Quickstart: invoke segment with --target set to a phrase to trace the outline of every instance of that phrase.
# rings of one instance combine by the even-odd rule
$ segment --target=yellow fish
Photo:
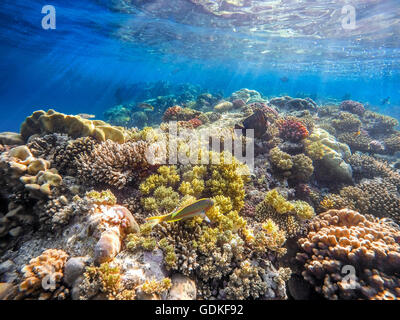
[[[154,111],[154,107],[151,105],[147,103],[141,103],[137,105],[138,108],[143,109],[145,110],[143,111]]]
[[[360,129],[359,131],[358,131],[353,135],[356,137],[360,135],[361,133]]]
[[[145,220],[152,221],[153,226],[154,226],[162,222],[173,222],[192,218],[196,216],[200,216],[204,217],[206,221],[210,221],[206,215],[207,211],[214,205],[214,200],[206,198],[205,199],[201,199],[191,204],[171,213],[161,216],[150,217]]]

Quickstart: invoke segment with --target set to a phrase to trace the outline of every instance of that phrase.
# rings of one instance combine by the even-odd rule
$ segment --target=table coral
[[[394,227],[384,219],[373,218],[361,215],[357,212],[347,209],[341,210],[330,210],[317,216],[311,221],[307,237],[300,239],[298,242],[303,252],[297,254],[297,258],[304,266],[303,277],[314,286],[316,291],[328,299],[395,299],[400,297],[400,280],[397,275],[397,271],[400,266],[400,233],[398,227]],[[348,275],[348,270],[354,270],[354,274]]]
[[[384,141],[385,150],[390,154],[394,154],[399,151],[400,151],[400,132],[397,131],[397,132],[391,135],[387,138]]]
[[[124,132],[122,128],[111,126],[104,122],[99,120],[90,120],[82,118],[79,116],[66,115],[50,109],[46,112],[42,110],[34,112],[31,116],[27,117],[23,124],[21,126],[21,134],[24,140],[27,141],[29,137],[35,134],[65,133],[74,138],[90,136],[100,141],[113,140],[122,144],[125,140]]]
[[[369,133],[374,134],[386,134],[394,132],[394,127],[398,126],[399,122],[395,118],[370,111],[366,111],[363,116],[362,121],[363,119],[363,126]]]
[[[382,161],[370,156],[357,154],[353,154],[349,159],[349,162],[353,168],[355,179],[360,180],[366,178],[382,177],[397,187],[398,191],[400,191],[400,174],[389,166],[386,162]]]

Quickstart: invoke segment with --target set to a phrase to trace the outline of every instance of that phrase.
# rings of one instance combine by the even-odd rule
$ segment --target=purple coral
[[[340,104],[340,108],[343,110],[359,115],[363,115],[365,111],[365,107],[361,103],[351,100],[345,100]]]

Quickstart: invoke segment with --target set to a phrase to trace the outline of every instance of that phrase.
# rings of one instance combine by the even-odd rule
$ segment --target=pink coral
[[[178,114],[182,112],[182,107],[175,105],[175,106],[168,108],[165,112],[163,117],[163,121],[165,121],[176,120],[178,115]]]
[[[188,121],[193,127],[194,128],[196,128],[203,124],[202,121],[197,118],[193,118],[195,119],[192,119]]]
[[[283,139],[294,142],[297,142],[308,137],[309,133],[309,132],[306,127],[302,122],[291,119],[288,119],[284,120],[278,120],[277,123],[279,129],[280,135]]]

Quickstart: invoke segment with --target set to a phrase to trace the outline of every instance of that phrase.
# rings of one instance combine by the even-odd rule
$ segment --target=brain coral
[[[346,161],[351,155],[351,151],[347,145],[339,142],[331,135],[326,131],[317,127],[312,134],[308,138],[304,140],[305,148],[307,154],[311,159],[316,160],[327,170],[323,173],[327,175],[330,174],[340,180],[351,181],[352,177],[352,168]]]
[[[385,220],[362,215],[355,211],[347,209],[340,210],[330,210],[317,216],[311,221],[307,237],[301,238],[298,242],[303,252],[297,254],[297,259],[304,264],[303,278],[314,286],[316,291],[329,299],[395,299],[400,297],[400,280],[398,276],[398,272],[400,265],[400,232],[398,227]]]

